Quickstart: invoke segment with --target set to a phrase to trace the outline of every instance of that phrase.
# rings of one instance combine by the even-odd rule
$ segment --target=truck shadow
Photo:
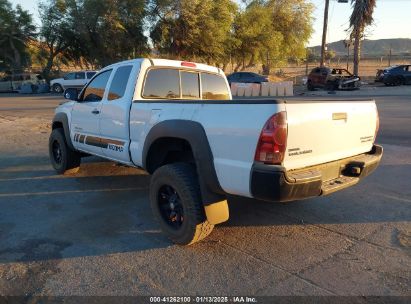
[[[140,170],[117,165],[97,158],[91,158],[84,162],[79,173],[63,176],[56,176],[45,157],[28,157],[0,163],[0,263],[6,263],[22,261],[35,261],[84,256],[97,256],[116,253],[132,252],[158,248],[164,248],[172,245],[162,234],[151,214],[148,197],[148,190],[150,177]],[[404,180],[410,180],[411,166],[386,166],[381,167],[385,175],[375,174],[359,185],[328,197],[317,198],[284,204],[263,202],[239,197],[229,197],[230,213],[230,220],[220,226],[233,228],[251,226],[257,227],[264,226],[275,228],[276,226],[310,224],[359,224],[411,221],[411,201],[409,192],[398,194],[397,188],[407,189]],[[219,238],[229,237],[219,233]]]
[[[149,176],[140,170],[117,165],[97,158],[89,158],[81,167],[79,173],[62,176],[56,175],[44,157],[24,157],[8,163],[0,160],[0,253],[0,263],[45,260],[64,257],[93,256],[113,253],[130,252],[170,246],[170,242],[163,236],[152,217],[148,199]]]

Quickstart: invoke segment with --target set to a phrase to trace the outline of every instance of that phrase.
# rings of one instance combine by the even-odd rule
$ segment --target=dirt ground
[[[0,296],[23,296],[29,300],[37,296],[83,296],[184,295],[315,296],[323,295],[340,296],[411,296],[411,128],[411,99],[408,95],[393,97],[377,97],[381,119],[381,130],[378,142],[384,146],[385,152],[382,164],[376,172],[358,185],[330,196],[283,204],[270,204],[249,199],[229,197],[230,221],[217,227],[205,241],[189,247],[182,247],[171,244],[161,233],[151,214],[148,202],[148,186],[150,177],[140,170],[121,166],[92,157],[83,162],[79,173],[62,176],[56,175],[49,164],[47,146],[53,110],[63,99],[52,95],[22,96],[2,94],[0,101]]]

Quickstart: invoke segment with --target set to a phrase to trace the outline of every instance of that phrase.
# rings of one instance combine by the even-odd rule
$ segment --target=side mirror
[[[79,100],[78,96],[79,94],[79,90],[75,88],[67,88],[64,92],[64,98],[68,100],[77,101]]]

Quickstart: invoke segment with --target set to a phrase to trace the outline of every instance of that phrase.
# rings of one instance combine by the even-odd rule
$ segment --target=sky
[[[377,6],[374,14],[375,24],[367,29],[367,39],[402,38],[411,38],[411,0],[377,0]],[[347,34],[345,31],[349,25],[349,17],[352,11],[349,3],[337,3],[337,0],[330,0],[329,15],[329,23],[327,37],[327,42],[331,42],[341,40],[347,38]],[[308,45],[313,46],[320,45],[322,36],[324,6],[325,0],[310,0],[316,7],[314,14],[315,19],[314,24],[314,33],[311,38]],[[10,0],[15,5],[19,4],[25,9],[30,11],[33,15],[36,24],[40,23],[38,15],[37,4],[37,0]]]
[[[374,12],[374,25],[370,26],[366,31],[367,39],[402,38],[411,38],[411,0],[377,0],[377,6]],[[349,20],[352,10],[349,3],[337,3],[337,0],[330,0],[329,13],[329,21],[327,37],[327,41],[330,42],[341,40],[347,38],[347,34],[345,31],[349,26]],[[325,0],[310,0],[316,7],[314,15],[316,19],[314,23],[314,28],[315,32],[309,42],[309,46],[321,45]]]

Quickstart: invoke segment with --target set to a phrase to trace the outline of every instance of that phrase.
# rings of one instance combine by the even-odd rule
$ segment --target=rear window
[[[152,69],[148,71],[145,82],[143,93],[143,98],[162,99],[195,99],[224,100],[229,100],[229,94],[225,79],[219,75],[199,72],[174,69],[160,68],[158,69]],[[201,79],[202,97],[200,94],[200,77]]]
[[[164,99],[173,99],[180,98],[180,90],[179,71],[176,69],[153,69],[148,72],[146,79],[143,93],[143,97],[147,98]]]
[[[224,78],[219,75],[213,74],[201,73],[202,94],[202,98],[212,100],[229,100],[229,94],[227,86]]]
[[[118,68],[115,74],[111,83],[110,88],[108,95],[108,100],[114,100],[122,98],[124,96],[127,85],[132,68],[132,66],[123,66]]]
[[[199,78],[199,74],[197,73],[181,71],[180,75],[181,79],[182,98],[197,99],[201,98],[200,97]]]

